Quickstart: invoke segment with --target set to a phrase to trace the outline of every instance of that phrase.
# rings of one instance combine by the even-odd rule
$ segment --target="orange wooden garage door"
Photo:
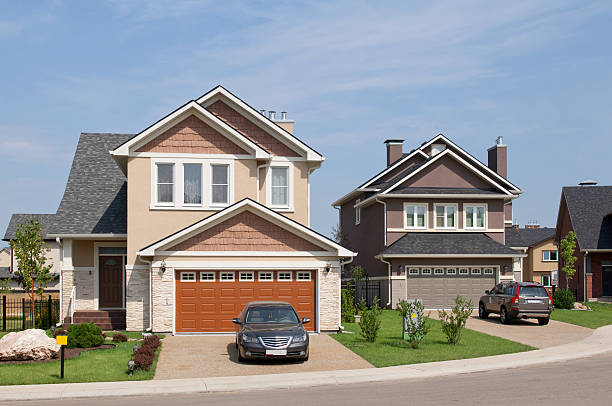
[[[305,326],[310,331],[316,330],[316,271],[176,271],[176,311],[175,326],[176,332],[233,332],[235,329],[231,319],[238,316],[243,307],[249,302],[263,300],[285,301],[291,303],[301,318],[307,317],[311,319],[311,323]]]

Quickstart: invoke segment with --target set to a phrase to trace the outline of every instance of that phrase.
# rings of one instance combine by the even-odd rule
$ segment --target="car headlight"
[[[244,343],[258,343],[259,341],[257,337],[244,334],[243,334],[242,338]]]
[[[308,337],[307,333],[302,333],[304,334],[299,334],[293,337],[293,343],[299,343],[304,342],[306,341]]]

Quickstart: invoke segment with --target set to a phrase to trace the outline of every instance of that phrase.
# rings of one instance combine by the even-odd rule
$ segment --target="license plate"
[[[283,350],[266,350],[266,355],[277,356],[286,356],[287,354],[287,350],[285,349],[281,349]]]
[[[540,300],[527,300],[527,303],[542,303],[542,301]]]

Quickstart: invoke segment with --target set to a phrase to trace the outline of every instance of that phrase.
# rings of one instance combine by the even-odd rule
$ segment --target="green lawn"
[[[560,309],[554,309],[551,315],[551,319],[594,329],[600,327],[607,325],[612,324],[612,304],[607,303],[589,302],[590,303],[583,303],[592,309],[592,311],[580,311]]]
[[[0,385],[57,383],[78,382],[120,381],[127,380],[147,380],[153,378],[161,346],[157,351],[155,359],[150,371],[135,371],[133,376],[128,375],[127,363],[131,358],[133,352],[134,340],[122,343],[116,343],[116,348],[85,351],[75,358],[65,361],[65,378],[60,380],[60,360],[41,363],[19,364],[0,365]],[[108,339],[106,343],[113,343]]]
[[[471,330],[464,329],[461,343],[457,345],[451,345],[446,342],[446,336],[441,332],[440,322],[436,320],[430,320],[432,327],[418,349],[412,349],[408,343],[402,339],[402,319],[398,312],[391,310],[385,310],[382,314],[382,323],[376,343],[368,343],[359,335],[360,329],[357,323],[343,323],[346,330],[354,332],[354,334],[343,333],[332,335],[335,339],[372,364],[377,367],[381,367],[458,359],[472,358],[533,350],[534,348],[518,343]]]

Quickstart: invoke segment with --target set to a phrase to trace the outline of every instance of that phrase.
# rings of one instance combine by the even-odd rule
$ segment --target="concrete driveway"
[[[162,349],[158,362],[154,379],[204,378],[211,377],[251,375],[352,369],[373,368],[372,365],[327,335],[310,335],[310,353],[309,360],[304,362],[273,360],[269,361],[259,360],[246,363],[238,363],[238,355],[234,335],[204,336],[168,336],[162,340]]]
[[[587,328],[557,321],[551,320],[547,326],[540,326],[536,319],[529,319],[513,320],[511,324],[505,325],[501,323],[498,315],[491,314],[488,319],[483,320],[478,317],[478,312],[474,311],[467,322],[466,327],[473,330],[521,343],[537,348],[543,348],[556,346],[581,340],[592,334],[594,330]],[[432,311],[430,317],[438,320],[438,315],[437,311]]]

